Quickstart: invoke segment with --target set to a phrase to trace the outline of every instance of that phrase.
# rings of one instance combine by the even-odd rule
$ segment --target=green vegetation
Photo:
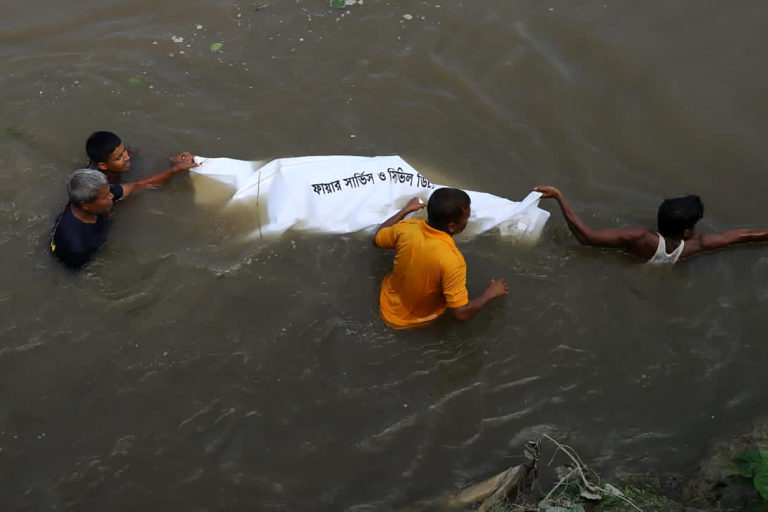
[[[738,473],[732,477],[733,481],[752,484],[764,500],[768,500],[768,451],[756,450],[745,450],[734,459],[733,469]]]
[[[757,491],[762,499],[756,499],[749,503],[747,510],[750,512],[768,512],[768,451],[749,449],[743,451],[734,459],[731,468],[736,471],[736,474],[730,475],[729,479],[732,483],[743,484],[749,486],[753,486]]]

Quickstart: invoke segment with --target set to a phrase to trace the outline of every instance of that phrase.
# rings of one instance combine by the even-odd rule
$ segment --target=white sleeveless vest
[[[664,238],[661,234],[657,233],[659,238],[657,249],[652,258],[647,261],[647,264],[654,264],[659,265],[676,263],[682,253],[684,246],[684,242],[682,239],[676,249],[670,253],[666,253],[666,243]]]

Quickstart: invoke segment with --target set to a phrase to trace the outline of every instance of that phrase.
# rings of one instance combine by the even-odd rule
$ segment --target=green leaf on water
[[[21,135],[21,129],[17,127],[8,127],[6,130],[9,135]]]
[[[764,500],[768,501],[768,451],[758,450],[746,450],[742,452],[733,460],[734,464],[733,468],[737,471],[739,476],[743,478],[752,478],[752,482],[755,488],[760,494]]]
[[[141,84],[142,82],[139,78],[135,77],[132,77],[128,79],[128,84],[132,86],[136,86]]]
[[[216,52],[221,51],[221,50],[223,47],[223,43],[221,42],[216,42],[212,44],[211,43],[210,50],[212,52]]]
[[[754,478],[754,486],[764,500],[768,501],[768,465],[762,467],[755,473]]]

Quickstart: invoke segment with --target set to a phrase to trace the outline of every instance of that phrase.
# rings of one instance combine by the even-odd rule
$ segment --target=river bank
[[[528,443],[524,451],[529,463],[512,467],[492,477],[455,492],[408,507],[399,512],[417,512],[460,510],[471,510],[475,512],[629,512],[633,511],[658,512],[763,512],[768,510],[768,500],[762,498],[756,487],[764,487],[763,483],[735,478],[738,471],[735,459],[750,451],[768,450],[768,418],[762,418],[740,435],[713,443],[710,453],[685,481],[676,476],[662,478],[657,475],[666,473],[660,468],[658,474],[625,475],[619,482],[609,483],[584,463],[573,449],[545,435],[545,439]],[[554,485],[543,485],[548,479],[548,472],[554,475]],[[549,443],[549,450],[542,444]]]

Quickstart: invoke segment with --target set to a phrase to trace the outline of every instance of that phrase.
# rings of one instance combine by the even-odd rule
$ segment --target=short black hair
[[[699,196],[692,195],[682,197],[667,199],[664,200],[659,207],[657,220],[659,233],[663,236],[674,238],[683,238],[683,232],[687,229],[692,229],[699,220],[703,217],[704,211],[703,204]]]
[[[427,205],[428,221],[429,225],[438,229],[446,229],[451,222],[459,222],[464,215],[465,211],[470,205],[471,201],[467,193],[462,190],[454,188],[441,188],[434,191],[430,197]]]
[[[86,141],[86,152],[93,163],[107,162],[111,154],[121,143],[121,139],[114,133],[106,131],[98,131],[91,134]]]

